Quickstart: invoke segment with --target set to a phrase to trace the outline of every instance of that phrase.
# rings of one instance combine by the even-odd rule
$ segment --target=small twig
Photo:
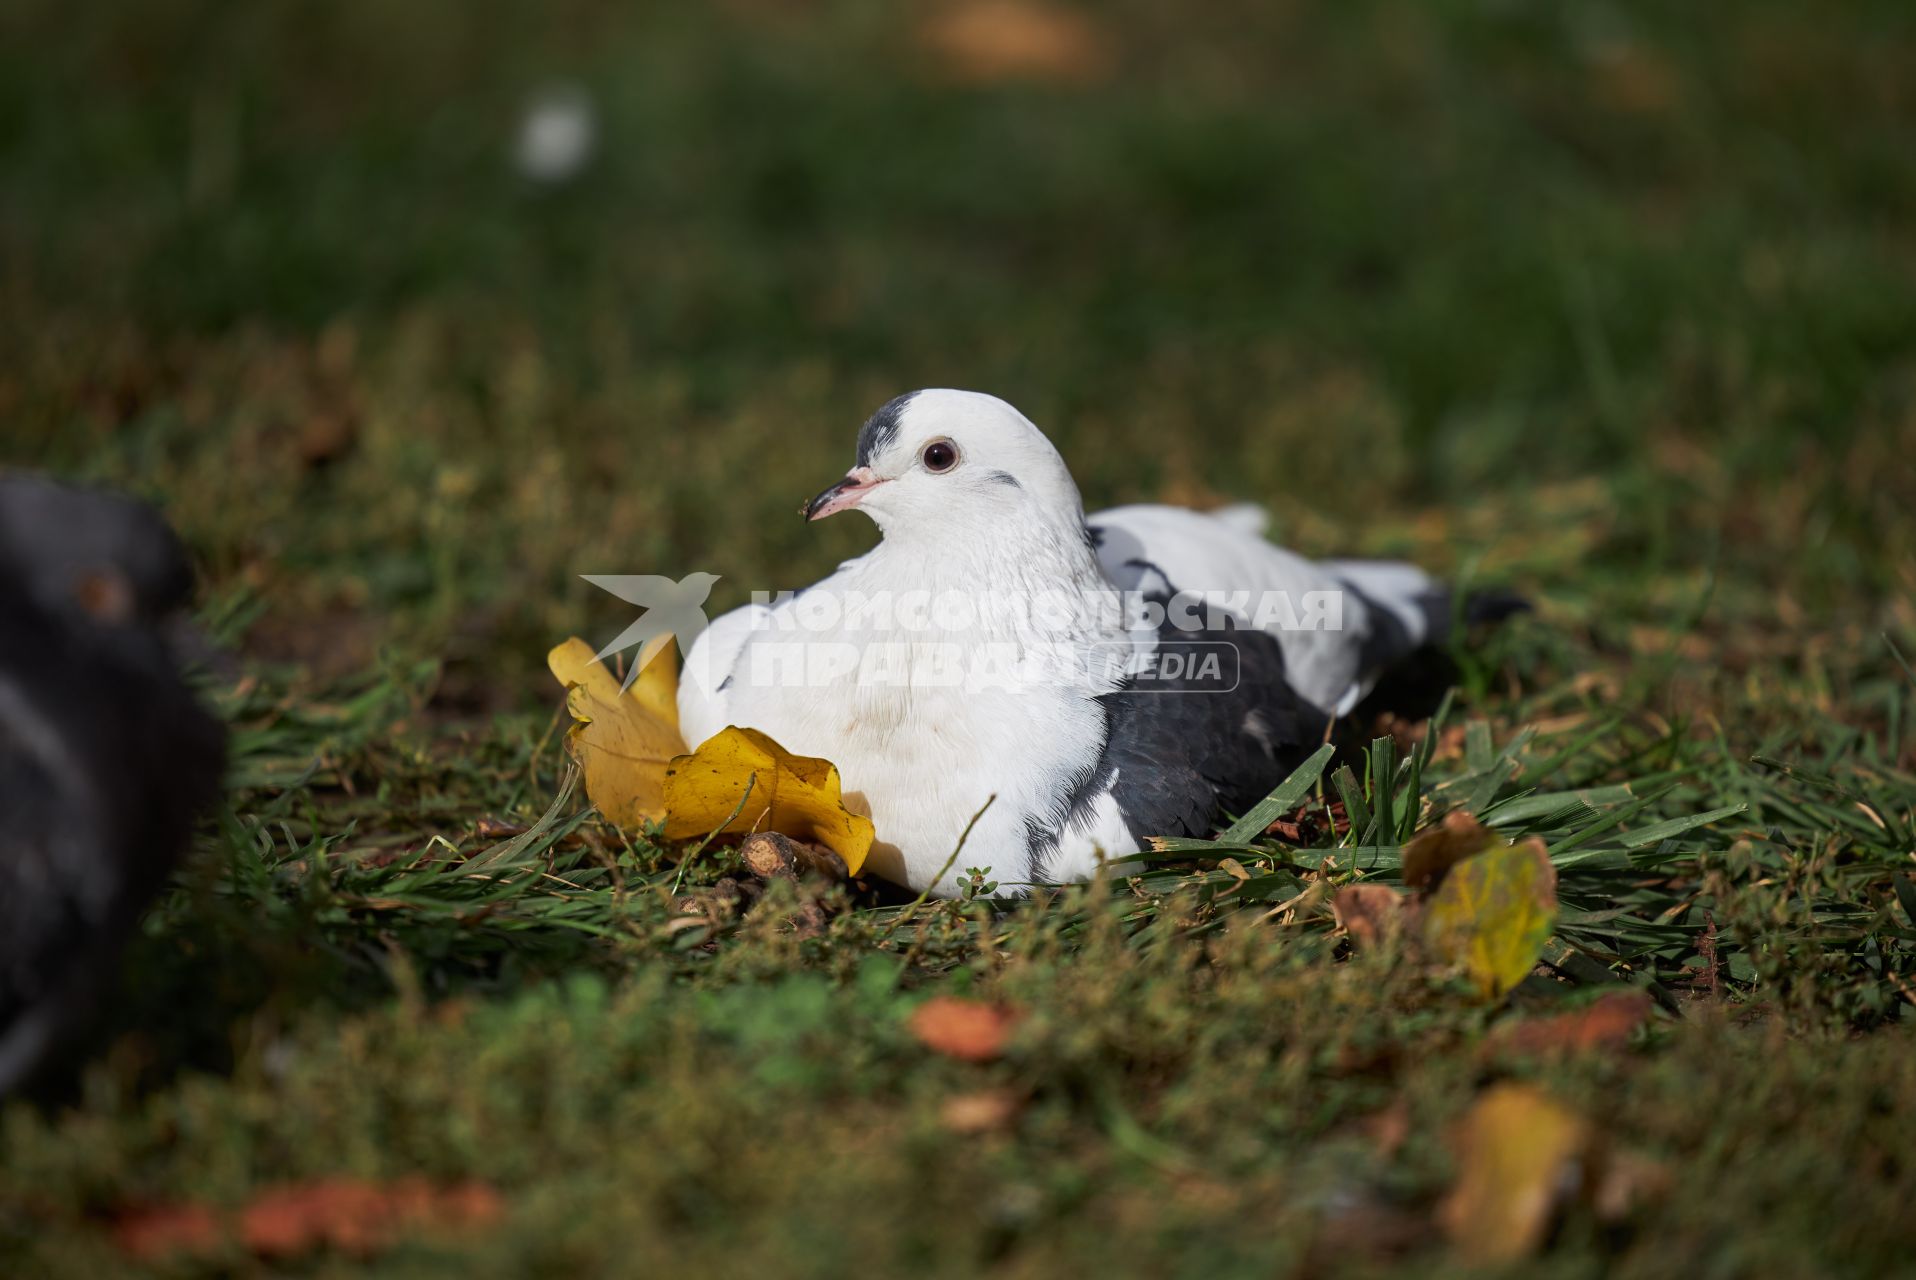
[[[538,784],[538,763],[547,745],[563,720],[569,719],[567,699],[561,698],[541,737],[527,756],[527,772],[529,785],[536,788]],[[560,758],[567,764],[574,763],[568,758],[565,748],[565,739],[562,733],[559,742]]]
[[[1892,969],[1886,969],[1885,971],[1890,980],[1907,1002],[1916,1007],[1916,992],[1903,977]]]
[[[927,901],[933,889],[953,867],[975,826],[998,797],[994,792],[968,822],[951,854],[923,892],[905,908],[905,914]]]
[[[477,852],[465,861],[465,867],[469,870],[488,867],[514,860],[552,829],[558,823],[560,814],[571,798],[581,776],[579,766],[574,762],[569,762],[558,792],[544,814],[523,833]]]
[[[1296,895],[1259,916],[1253,923],[1261,924],[1281,914],[1291,911],[1312,894],[1318,887],[1313,883]]]
[[[983,815],[998,798],[994,792],[968,822],[951,854],[935,876],[918,896],[904,907],[893,921],[886,934],[888,941],[911,916],[914,911],[928,901],[935,886],[954,865],[974,828]],[[901,967],[901,972],[908,967],[917,954],[923,939],[921,935],[906,952]]]

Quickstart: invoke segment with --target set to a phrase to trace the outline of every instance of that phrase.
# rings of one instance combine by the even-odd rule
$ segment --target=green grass
[[[1793,5],[1224,4],[1194,15],[1132,2],[1086,10],[1117,52],[1114,77],[1090,83],[955,83],[892,6],[735,3],[653,17],[602,3],[66,6],[18,0],[0,23],[0,454],[159,500],[205,568],[204,623],[237,657],[208,686],[236,733],[229,801],[146,926],[75,1093],[0,1112],[0,1264],[11,1274],[97,1274],[119,1264],[103,1224],[132,1204],[184,1198],[236,1206],[265,1184],[332,1174],[488,1179],[508,1206],[495,1229],[385,1254],[389,1273],[573,1271],[1434,1274],[1458,1270],[1432,1219],[1457,1170],[1445,1135],[1487,1081],[1532,1078],[1671,1176],[1625,1223],[1573,1209],[1523,1275],[1885,1274],[1908,1266],[1916,1107],[1907,1009],[1916,986],[1916,732],[1912,732],[1916,458],[1916,17],[1900,2]],[[1452,577],[1517,585],[1540,607],[1465,653],[1457,702],[1405,765],[1391,743],[1324,783],[1362,818],[1348,838],[1189,851],[1143,877],[1013,909],[839,898],[823,933],[794,928],[795,900],[730,911],[724,845],[692,859],[566,802],[550,644],[628,622],[579,573],[719,571],[719,603],[813,580],[872,534],[791,514],[847,463],[857,422],[897,390],[948,383],[1007,395],[1059,442],[1091,505],[1257,499],[1303,552],[1409,555]],[[1351,955],[1330,929],[1328,891],[1359,874],[1392,880],[1402,840],[1440,808],[1466,807],[1553,850],[1566,911],[1551,960],[1500,1012],[1396,956]],[[1581,1001],[1617,981],[1652,990],[1660,1012],[1625,1052],[1511,1063],[1483,1049],[1491,1027]],[[602,111],[599,160],[576,184],[535,191],[506,162],[522,101],[555,77],[587,85]],[[1028,1010],[1003,1061],[957,1064],[919,1048],[903,1020],[929,992],[971,992]],[[990,1090],[1017,1103],[1007,1126],[959,1135],[941,1117],[950,1097]],[[1400,1104],[1408,1137],[1379,1145],[1366,1124]],[[533,828],[506,850],[484,820]]]

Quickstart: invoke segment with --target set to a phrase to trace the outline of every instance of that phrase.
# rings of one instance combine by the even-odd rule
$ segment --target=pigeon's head
[[[0,575],[22,586],[39,606],[59,615],[112,626],[162,624],[183,609],[192,593],[192,571],[183,545],[156,511],[142,503],[113,494],[72,488],[28,472],[0,472]]]
[[[1022,517],[1075,526],[1083,523],[1079,493],[1060,455],[1038,428],[1009,403],[978,392],[934,389],[908,393],[885,404],[864,424],[858,436],[856,464],[845,477],[816,496],[802,511],[812,521],[855,507],[867,513],[887,532],[918,526],[943,529],[1000,523]]]

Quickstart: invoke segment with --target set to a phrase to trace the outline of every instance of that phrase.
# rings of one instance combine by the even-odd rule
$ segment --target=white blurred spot
[[[515,148],[515,165],[523,176],[535,182],[560,183],[576,177],[593,158],[597,128],[594,106],[587,93],[578,86],[564,85],[543,89],[530,100],[522,118]]]

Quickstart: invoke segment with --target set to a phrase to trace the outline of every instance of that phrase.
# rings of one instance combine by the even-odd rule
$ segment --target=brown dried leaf
[[[1028,0],[969,0],[946,7],[927,21],[920,32],[921,42],[939,59],[948,73],[965,82],[982,83],[1023,80],[1053,83],[1088,84],[1105,79],[1113,69],[1116,59],[1106,32],[1083,12]]]
[[[288,1258],[326,1247],[363,1257],[384,1250],[406,1235],[442,1231],[467,1231],[489,1224],[501,1215],[504,1205],[496,1190],[478,1181],[444,1185],[415,1177],[380,1183],[348,1178],[317,1179],[265,1188],[235,1214],[197,1203],[155,1205],[121,1214],[114,1227],[115,1244],[127,1256],[144,1261],[183,1256],[205,1257],[224,1253],[236,1244],[263,1257]]]
[[[500,1215],[503,1205],[496,1191],[477,1181],[441,1187],[422,1178],[408,1178],[388,1183],[372,1183],[343,1177],[290,1184],[264,1191],[241,1211],[238,1234],[249,1250],[265,1256],[295,1256],[323,1246],[365,1256],[387,1247],[403,1234],[433,1230],[469,1229],[488,1224]]]
[[[911,1014],[909,1026],[916,1039],[934,1051],[963,1061],[984,1062],[1000,1056],[1021,1015],[1009,1007],[949,996],[936,996],[921,1005]]]
[[[1418,833],[1404,848],[1402,854],[1402,879],[1407,888],[1433,892],[1452,866],[1496,841],[1496,837],[1467,812],[1456,811],[1445,815],[1441,825]]]
[[[114,1245],[126,1256],[144,1262],[151,1262],[177,1255],[204,1255],[219,1252],[228,1237],[219,1216],[208,1206],[188,1203],[155,1205],[122,1211],[113,1222]]]
[[[1373,883],[1356,883],[1339,888],[1332,902],[1336,922],[1359,946],[1367,948],[1378,946],[1389,936],[1403,927],[1409,902],[1407,897],[1388,885]]]
[[[1292,845],[1305,846],[1312,843],[1327,822],[1332,834],[1341,835],[1348,831],[1349,824],[1341,801],[1322,802],[1312,801],[1301,805],[1275,819],[1267,825],[1264,835],[1276,837]]]
[[[1428,736],[1431,723],[1429,719],[1410,719],[1386,710],[1375,717],[1373,727],[1368,737],[1391,736],[1400,754],[1409,755],[1415,752]]]
[[[359,424],[351,409],[338,406],[322,406],[315,409],[297,429],[293,444],[294,454],[303,467],[311,469],[328,465],[347,455],[358,442]]]
[[[1264,834],[1268,836],[1274,836],[1292,845],[1302,845],[1308,843],[1309,838],[1304,819],[1291,815],[1274,819],[1267,825]]]
[[[1627,1043],[1632,1033],[1648,1019],[1652,1003],[1648,993],[1635,990],[1607,993],[1589,1005],[1570,1012],[1507,1023],[1493,1034],[1487,1047],[1494,1052],[1533,1057],[1563,1056],[1600,1049],[1620,1048]]]
[[[851,872],[844,858],[826,844],[800,841],[797,847],[797,855],[801,866],[830,880],[844,881],[849,879]]]

